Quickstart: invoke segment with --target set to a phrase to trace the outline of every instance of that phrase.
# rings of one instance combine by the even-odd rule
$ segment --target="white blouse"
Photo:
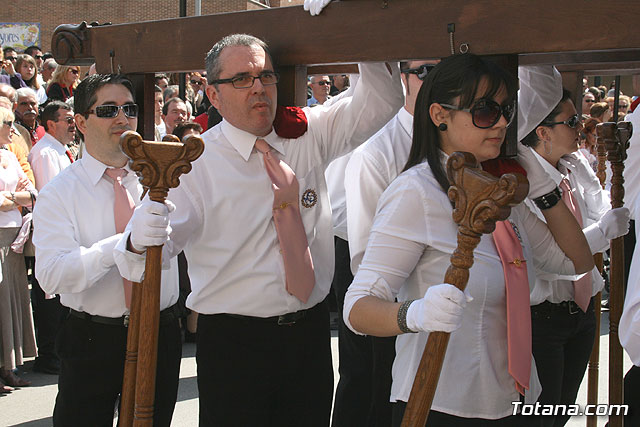
[[[383,194],[378,204],[376,217],[363,261],[345,298],[344,317],[346,324],[353,330],[349,320],[349,314],[355,302],[363,296],[372,295],[390,301],[422,298],[429,286],[442,283],[453,252],[457,245],[457,226],[452,219],[452,205],[425,162],[401,174]],[[508,372],[506,307],[504,273],[492,236],[484,234],[474,254],[474,260],[466,290],[473,298],[464,311],[461,328],[452,333],[432,409],[457,416],[496,419],[510,415],[513,409],[512,402],[520,400],[514,381]],[[513,209],[510,218],[521,238],[524,256],[527,261],[532,260],[540,269],[571,274],[575,272],[573,263],[560,249],[546,226],[525,206],[521,204]],[[391,401],[407,401],[427,339],[428,333],[400,334],[396,342],[396,357],[394,362]],[[536,400],[541,390],[533,362],[531,384],[525,399],[529,404]],[[535,282],[535,269],[531,266],[527,269],[530,286]]]
[[[0,191],[15,191],[20,178],[27,178],[21,167],[14,153],[4,149],[0,149]],[[14,209],[4,212],[0,212],[0,228],[18,227],[22,227],[22,214],[20,209]],[[35,189],[29,180],[29,189],[36,194]]]

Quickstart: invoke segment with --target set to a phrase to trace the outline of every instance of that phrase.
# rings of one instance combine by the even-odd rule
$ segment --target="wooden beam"
[[[87,29],[88,37],[83,57],[75,57],[70,63],[86,62],[88,57],[95,58],[98,72],[109,72],[109,49],[115,50],[114,62],[126,73],[176,72],[203,69],[203,56],[218,39],[231,32],[248,32],[269,42],[275,62],[280,66],[312,65],[421,58],[438,58],[451,55],[447,24],[455,23],[455,50],[463,43],[468,43],[471,52],[482,55],[567,52],[620,49],[636,49],[640,44],[640,32],[619,31],[620,28],[634,28],[640,12],[640,3],[635,0],[622,0],[607,12],[607,20],[617,23],[593,32],[592,11],[580,0],[540,0],[533,2],[526,0],[387,0],[350,0],[330,3],[319,16],[312,17],[299,6],[239,12],[138,23],[91,27]],[[66,63],[56,48],[56,32],[53,43],[56,59]]]

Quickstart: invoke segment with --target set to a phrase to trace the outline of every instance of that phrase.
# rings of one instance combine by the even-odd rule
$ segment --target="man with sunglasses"
[[[177,207],[169,216],[167,206],[145,200],[130,221],[131,233],[118,244],[116,259],[121,271],[134,273],[128,279],[137,280],[145,265],[134,253],[145,250],[144,235],[162,236],[168,218],[172,229],[165,247],[170,257],[185,249],[192,289],[186,305],[198,313],[197,350],[200,425],[282,426],[286,425],[329,426],[333,385],[328,307],[325,301],[330,289],[333,270],[333,232],[324,172],[326,164],[362,143],[393,116],[401,106],[402,98],[398,67],[381,64],[360,64],[360,79],[352,95],[326,108],[304,108],[299,111],[305,129],[286,138],[275,133],[278,77],[265,42],[248,34],[233,34],[216,43],[205,58],[209,83],[205,92],[224,120],[201,135],[207,148],[190,173],[182,176],[180,185],[168,195]],[[295,242],[299,248],[288,252]]]
[[[134,99],[131,82],[121,75],[94,74],[84,79],[74,92],[75,120],[78,129],[84,136],[85,150],[82,158],[65,169],[41,190],[34,213],[34,243],[37,249],[36,275],[43,289],[49,294],[59,294],[61,303],[68,308],[68,315],[57,336],[56,349],[61,361],[57,398],[53,416],[53,426],[85,426],[112,425],[117,399],[122,387],[128,323],[131,283],[124,281],[115,265],[113,249],[118,241],[135,204],[139,202],[142,189],[119,145],[121,134],[137,127],[138,109]],[[171,260],[169,269],[163,270],[160,303],[160,319],[154,412],[154,426],[169,426],[177,396],[181,351],[180,330],[175,308],[178,297],[178,278],[175,260]]]
[[[401,63],[401,77],[405,90],[405,105],[383,128],[352,153],[345,171],[346,212],[348,241],[336,237],[336,253],[345,255],[343,260],[336,259],[336,264],[346,264],[340,271],[347,272],[341,280],[334,279],[334,288],[339,309],[339,353],[340,381],[337,387],[333,413],[332,425],[337,426],[365,425],[391,425],[391,406],[389,399],[391,380],[391,367],[395,354],[395,339],[356,335],[343,323],[342,308],[346,291],[357,271],[365,250],[379,197],[391,182],[402,170],[407,160],[412,141],[413,114],[416,97],[428,72],[434,65],[434,61],[409,61]]]
[[[307,106],[320,105],[324,104],[330,97],[329,92],[330,92],[331,84],[330,80],[328,76],[310,76],[310,85],[312,93],[312,97],[307,101]]]
[[[14,60],[12,55],[11,59],[4,57],[4,53],[0,52],[0,84],[7,84],[11,86],[16,89],[27,86],[23,80],[20,73],[17,73],[15,69],[15,64],[17,60],[17,54],[14,50],[15,56]]]

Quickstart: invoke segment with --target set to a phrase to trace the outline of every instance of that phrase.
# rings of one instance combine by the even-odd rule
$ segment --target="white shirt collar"
[[[61,142],[54,137],[54,136],[47,132],[45,132],[45,134],[42,139],[47,138],[52,142],[54,142],[58,144],[65,152],[66,150],[66,145]]]
[[[221,125],[221,130],[224,136],[245,161],[247,161],[253,149],[258,136],[237,128],[224,119],[223,118]],[[273,128],[270,133],[263,138],[270,146],[282,154],[284,154],[283,140],[276,134]]]
[[[93,157],[86,151],[85,151],[80,162],[85,171],[89,177],[91,183],[95,186],[100,180],[104,174],[105,170],[112,167],[101,162]],[[122,168],[127,171],[127,175],[132,173],[128,163]]]
[[[562,180],[563,180],[568,173],[564,174],[545,159],[534,150],[532,150],[537,159],[544,169],[558,186]],[[563,167],[562,169],[566,170],[566,164],[560,159],[560,163]]]

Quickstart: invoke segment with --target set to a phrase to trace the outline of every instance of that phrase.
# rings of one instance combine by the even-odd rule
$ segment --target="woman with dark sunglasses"
[[[48,85],[47,90],[47,95],[50,99],[64,102],[73,96],[73,92],[79,82],[79,67],[75,66],[65,66],[59,65],[54,72]]]
[[[562,201],[575,211],[576,218],[581,225],[592,253],[602,252],[608,248],[609,241],[627,233],[629,226],[629,212],[627,208],[611,209],[609,195],[603,190],[589,162],[579,150],[580,144],[579,135],[583,128],[569,92],[563,89],[560,75],[556,72],[544,82],[522,88],[520,95],[521,111],[531,119],[528,126],[519,130],[522,143],[533,148],[538,161],[563,191]],[[531,293],[531,308],[534,356],[542,389],[539,402],[544,405],[555,404],[570,405],[574,403],[590,357],[596,331],[596,324],[592,296],[601,291],[605,283],[596,268],[583,276],[566,276],[536,271],[537,278]],[[569,419],[569,415],[542,416],[542,426],[564,426]],[[544,221],[542,213],[531,201],[527,201],[532,210]]]
[[[355,333],[382,336],[397,336],[391,399],[394,404],[393,425],[400,424],[429,331],[452,332],[427,426],[509,426],[530,421],[525,417],[516,418],[513,402],[519,402],[523,392],[526,403],[534,403],[540,390],[528,340],[528,313],[523,324],[511,325],[511,331],[525,337],[519,347],[508,338],[507,318],[529,308],[527,280],[534,284],[534,263],[549,271],[573,274],[590,270],[593,262],[580,228],[566,207],[553,201],[557,188],[523,146],[523,160],[530,182],[530,193],[547,201],[546,217],[551,226],[546,226],[523,203],[513,208],[509,220],[500,223],[501,236],[483,235],[475,253],[465,294],[442,282],[452,254],[457,245],[457,227],[452,218],[452,205],[447,196],[449,184],[444,170],[448,156],[457,151],[471,152],[479,162],[487,162],[498,157],[509,124],[515,113],[513,106],[516,94],[516,80],[490,61],[471,54],[462,54],[444,59],[428,73],[416,100],[413,141],[405,171],[389,186],[380,199],[364,258],[345,298],[344,321]],[[508,311],[505,282],[520,289],[519,305],[511,300]],[[521,255],[514,259],[513,252],[503,251],[504,260],[500,258],[498,243],[520,249]],[[513,281],[515,268],[524,280]]]

